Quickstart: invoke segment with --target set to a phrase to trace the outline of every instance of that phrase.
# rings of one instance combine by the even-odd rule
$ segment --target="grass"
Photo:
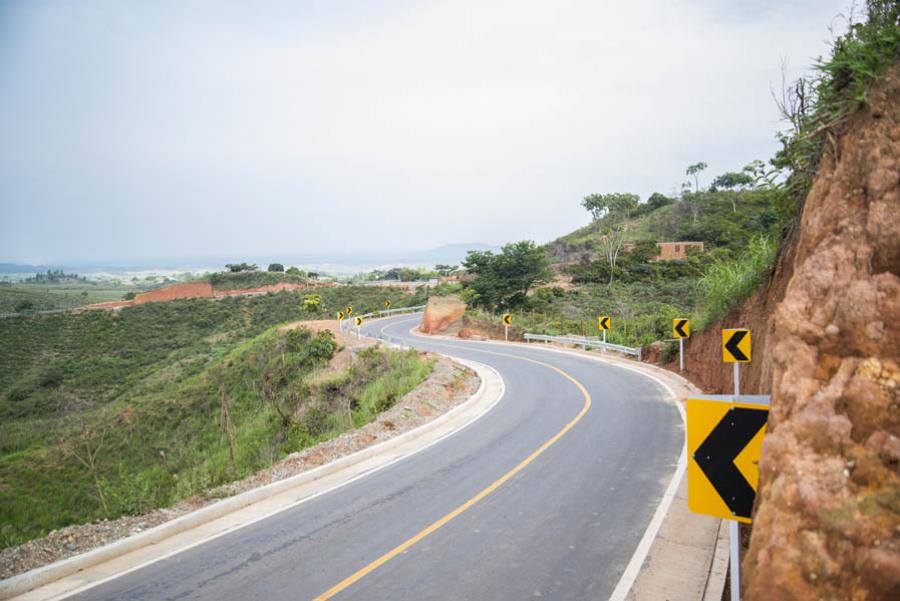
[[[704,308],[703,323],[710,323],[723,317],[727,311],[737,306],[745,300],[766,281],[775,259],[777,252],[776,244],[768,237],[760,236],[753,239],[748,247],[736,261],[722,260],[715,262],[698,282],[702,297],[702,304]],[[702,327],[702,322],[698,327]]]
[[[31,307],[30,311],[40,311],[76,308],[88,304],[118,300],[122,300],[124,295],[129,291],[141,293],[144,289],[99,283],[86,282],[86,283],[40,284],[0,284],[0,314],[6,314],[17,313],[21,303],[29,303]]]
[[[315,282],[303,276],[279,272],[255,271],[246,271],[244,272],[222,272],[210,274],[208,278],[214,289],[221,290],[250,289],[283,282],[303,284]]]
[[[139,305],[115,312],[99,311],[0,320],[0,503],[0,546],[15,545],[65,525],[140,512],[166,505],[266,467],[287,454],[365,422],[400,398],[430,372],[430,364],[414,354],[382,350],[360,353],[353,367],[334,374],[327,369],[327,358],[333,350],[328,341],[307,334],[277,332],[276,325],[296,320],[325,318],[348,303],[362,311],[380,306],[386,295],[399,307],[412,299],[395,290],[341,287],[314,290],[322,299],[321,308],[301,309],[303,294],[287,292],[214,301],[198,299]]]

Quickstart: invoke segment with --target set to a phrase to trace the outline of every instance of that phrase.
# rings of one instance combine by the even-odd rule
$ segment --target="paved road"
[[[409,344],[493,365],[506,382],[506,393],[494,409],[470,426],[426,450],[332,492],[77,595],[76,599],[258,599],[268,601],[314,599],[342,582],[347,586],[329,598],[368,601],[406,599],[605,599],[612,592],[645,529],[672,474],[684,437],[676,407],[663,401],[667,393],[653,381],[634,372],[545,349],[414,337],[409,332],[419,318],[405,316],[367,323],[364,329],[406,339]],[[376,568],[371,563],[418,534],[416,542]],[[497,481],[531,456],[530,462],[497,486]],[[435,528],[435,522],[457,510],[456,516]],[[478,502],[465,504],[481,493]]]

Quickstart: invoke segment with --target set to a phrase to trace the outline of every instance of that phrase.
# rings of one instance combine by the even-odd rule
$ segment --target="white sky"
[[[769,89],[780,86],[783,58],[795,77],[827,51],[828,27],[842,28],[846,0],[647,2],[572,1],[274,2],[261,3],[5,0],[0,13],[0,261],[56,262],[380,250],[424,249],[454,242],[547,241],[588,222],[580,198],[595,191],[670,192],[685,180],[685,166],[703,159],[710,167],[703,179],[773,155],[780,122]]]

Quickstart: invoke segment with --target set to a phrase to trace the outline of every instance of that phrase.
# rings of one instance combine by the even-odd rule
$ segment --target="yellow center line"
[[[587,412],[591,405],[591,396],[580,382],[564,371],[552,365],[537,360],[515,355],[478,349],[477,352],[509,357],[537,364],[555,371],[575,384],[583,395],[584,403],[579,413],[558,432],[517,465],[467,501],[442,517],[415,535],[362,568],[315,598],[314,601],[324,601],[330,599],[339,593],[428,536],[470,508],[504,484],[533,461],[568,432]]]

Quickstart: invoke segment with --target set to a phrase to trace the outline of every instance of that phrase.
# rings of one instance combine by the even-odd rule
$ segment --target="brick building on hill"
[[[704,243],[699,241],[679,241],[677,242],[664,242],[656,243],[660,253],[653,260],[682,260],[686,258],[689,248],[695,248],[702,252],[704,251]],[[626,243],[622,249],[626,252],[630,252],[635,248],[635,243]]]

